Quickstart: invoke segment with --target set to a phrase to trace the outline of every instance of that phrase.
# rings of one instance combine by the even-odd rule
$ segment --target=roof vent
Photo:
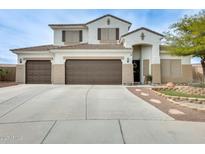
[[[107,25],[110,25],[110,19],[108,17],[107,21]]]
[[[142,31],[140,38],[141,36],[141,40],[144,40],[145,36],[143,32]]]

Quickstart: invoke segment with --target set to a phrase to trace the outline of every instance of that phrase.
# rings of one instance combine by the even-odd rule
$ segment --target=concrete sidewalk
[[[56,143],[87,144],[124,144],[122,143],[131,144],[164,144],[171,143],[175,144],[180,143],[205,143],[205,135],[204,131],[205,127],[205,123],[193,122],[170,121],[134,120],[68,120],[64,121],[55,121],[33,122],[12,123],[8,123],[0,124],[0,143]]]

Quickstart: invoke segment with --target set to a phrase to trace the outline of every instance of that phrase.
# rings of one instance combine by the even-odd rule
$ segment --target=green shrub
[[[147,75],[146,77],[146,81],[148,81],[152,82],[152,76],[151,75]]]
[[[3,81],[5,81],[6,75],[8,74],[8,70],[6,69],[0,68],[0,79]]]

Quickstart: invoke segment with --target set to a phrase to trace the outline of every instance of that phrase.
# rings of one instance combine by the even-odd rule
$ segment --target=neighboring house
[[[171,81],[178,82],[187,82],[192,81],[192,75],[191,56],[185,57],[175,57],[168,55],[161,45],[162,34],[153,31],[143,27],[130,32],[131,23],[112,15],[105,15],[101,17],[84,24],[53,24],[49,25],[52,29],[54,33],[54,43],[51,45],[47,45],[23,48],[15,49],[10,50],[18,55],[18,62],[16,72],[16,81],[19,83],[42,83],[65,84],[125,84],[137,82],[144,83],[144,77],[147,75],[152,75],[153,83],[159,83]]]

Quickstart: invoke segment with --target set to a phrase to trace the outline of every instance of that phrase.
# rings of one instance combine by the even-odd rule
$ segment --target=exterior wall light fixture
[[[129,63],[129,56],[127,59],[127,63]]]

